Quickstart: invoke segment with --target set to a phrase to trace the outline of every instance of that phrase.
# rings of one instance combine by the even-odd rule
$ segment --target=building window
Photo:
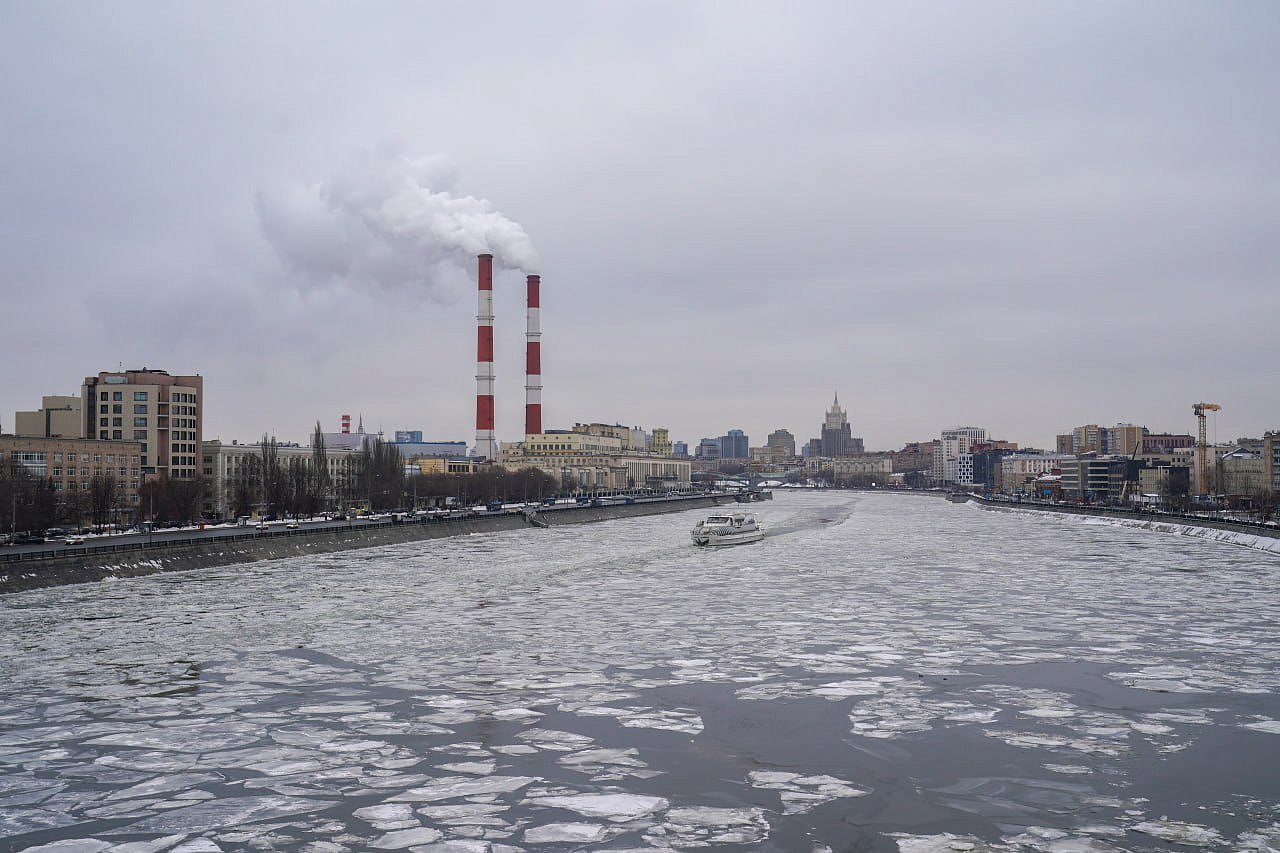
[[[103,414],[107,414],[108,412],[108,405],[104,404],[100,406],[100,413]]]
[[[144,401],[148,400],[148,392],[142,391],[135,391],[132,398],[136,401]]]
[[[89,453],[80,453],[80,462],[89,462]]]
[[[147,417],[135,417],[133,423],[135,428],[147,426]]]
[[[134,404],[134,415],[142,415],[147,414],[148,410],[148,406],[145,404]]]
[[[112,427],[122,427],[123,423],[123,418],[119,417],[112,418]]]
[[[122,414],[123,408],[122,404],[116,404],[112,406],[112,414]]]
[[[99,434],[99,440],[108,440],[108,434],[109,434],[107,430],[101,430]]]
[[[113,440],[122,440],[123,435],[123,431],[119,429],[112,430],[112,436]]]
[[[102,417],[104,418],[100,418],[100,427],[108,426],[108,418]]]
[[[134,430],[133,435],[133,440],[145,440],[147,437],[147,431],[144,429],[140,430]]]

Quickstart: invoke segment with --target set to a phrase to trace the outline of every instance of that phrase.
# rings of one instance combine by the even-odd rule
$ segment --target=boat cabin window
[[[727,524],[731,522],[730,517],[720,516],[712,516],[707,519],[707,524]]]

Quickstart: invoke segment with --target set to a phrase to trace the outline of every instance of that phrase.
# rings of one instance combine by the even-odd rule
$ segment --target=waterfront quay
[[[397,512],[365,517],[233,526],[225,525],[109,536],[71,545],[50,542],[43,545],[13,546],[0,551],[0,594],[32,588],[146,575],[161,571],[179,571],[461,535],[534,527],[593,522],[633,515],[674,512],[735,501],[739,495],[728,492],[603,498],[580,503],[572,500],[513,506],[420,513]]]
[[[0,597],[0,849],[153,850],[432,850],[495,851],[676,849],[930,851],[1268,850],[1280,844],[1280,630],[1271,616],[1280,605],[1276,555],[1138,529],[886,495],[832,490],[781,493],[758,510],[770,534],[758,544],[711,550],[692,547],[687,531],[705,509],[539,528],[532,527],[22,592]]]

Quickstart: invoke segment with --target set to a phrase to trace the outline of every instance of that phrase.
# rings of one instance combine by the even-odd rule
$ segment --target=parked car
[[[63,540],[64,545],[77,545],[82,544],[86,541],[83,536],[73,534],[66,536]]]
[[[285,526],[288,529],[298,529],[300,525],[296,519],[290,519]]]
[[[262,531],[266,531],[270,529],[269,524],[265,521],[261,521],[256,525],[256,529],[261,532]]]

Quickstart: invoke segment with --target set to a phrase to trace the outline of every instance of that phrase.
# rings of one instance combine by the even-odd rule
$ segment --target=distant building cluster
[[[817,435],[801,444],[789,429],[775,428],[759,446],[739,427],[690,443],[672,438],[668,430],[600,421],[578,422],[568,429],[542,429],[498,446],[494,458],[478,454],[463,441],[434,439],[419,429],[396,430],[391,437],[365,431],[362,417],[341,416],[335,433],[316,429],[309,446],[270,439],[247,443],[204,438],[204,377],[144,368],[101,372],[83,379],[79,396],[45,395],[38,409],[15,413],[13,434],[0,435],[0,481],[28,483],[23,500],[51,507],[75,522],[130,524],[162,513],[220,518],[279,507],[370,505],[400,499],[401,477],[533,472],[567,492],[683,488],[701,480],[743,477],[854,487],[955,487],[1032,498],[1097,503],[1180,505],[1199,499],[1242,508],[1270,505],[1280,490],[1280,430],[1211,446],[1204,438],[1204,411],[1218,411],[1216,404],[1195,404],[1201,434],[1155,432],[1133,423],[1084,424],[1058,434],[1053,450],[1033,449],[989,436],[984,426],[943,428],[936,438],[905,443],[899,450],[868,452],[836,395],[817,421]]]

